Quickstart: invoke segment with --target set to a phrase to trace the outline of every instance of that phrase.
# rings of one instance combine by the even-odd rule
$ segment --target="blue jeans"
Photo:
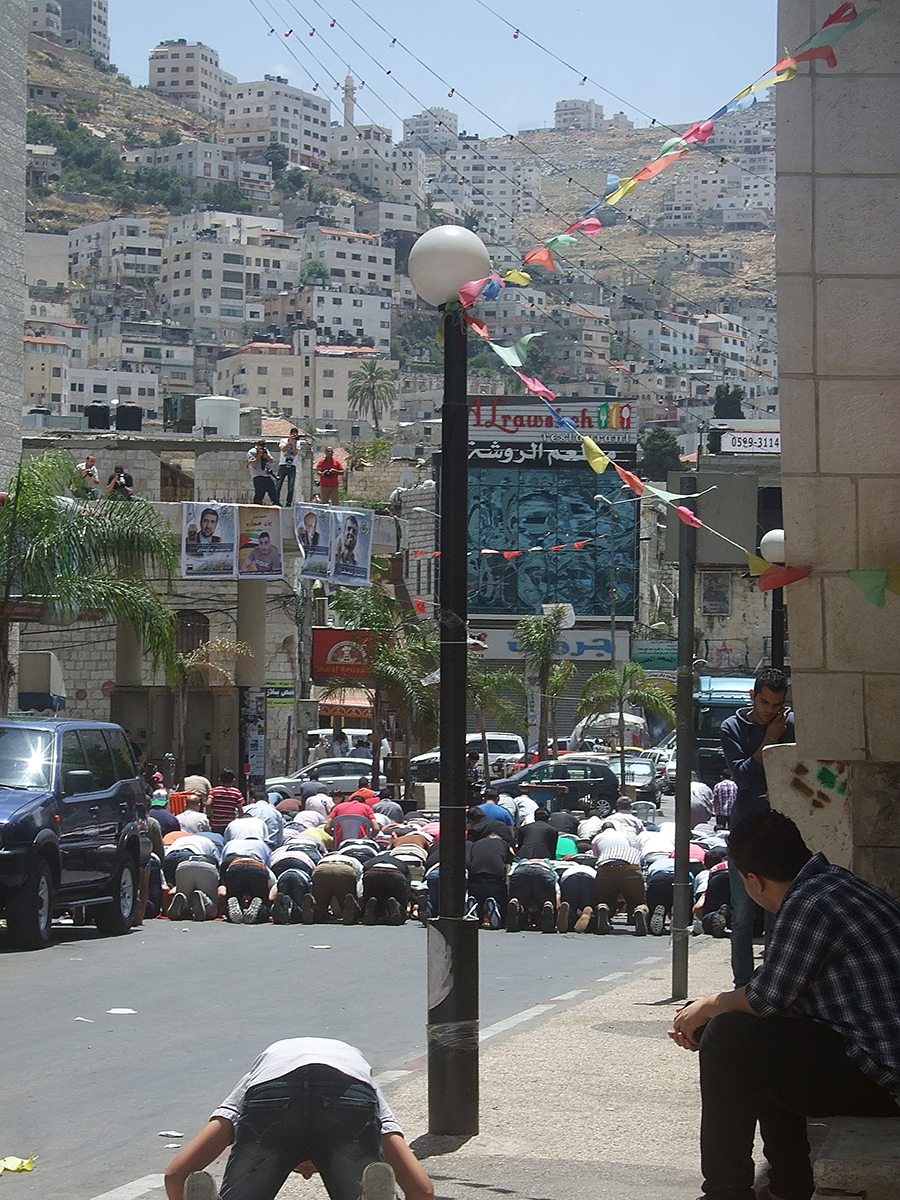
[[[753,942],[753,933],[758,907],[747,894],[743,881],[734,863],[729,859],[728,868],[731,891],[731,963],[735,989],[746,985],[754,971]]]
[[[303,1160],[313,1161],[332,1200],[359,1200],[362,1172],[368,1164],[383,1160],[378,1098],[373,1088],[332,1068],[312,1063],[279,1078],[247,1089],[237,1124],[234,1146],[227,1163],[219,1200],[274,1200],[291,1171]]]
[[[290,465],[280,465],[278,469],[277,484],[277,492],[278,502],[281,503],[281,495],[283,487],[287,482],[287,495],[284,507],[292,507],[293,503],[296,474],[296,466],[292,464]]]

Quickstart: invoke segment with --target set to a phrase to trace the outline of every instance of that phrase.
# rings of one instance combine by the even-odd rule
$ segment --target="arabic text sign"
[[[609,632],[586,629],[574,629],[566,631],[557,644],[556,653],[560,658],[588,664],[605,663],[611,660],[611,644]],[[513,635],[512,627],[504,628],[492,628],[486,631],[487,641],[486,658],[490,660],[520,660],[523,652],[518,646]],[[629,654],[629,635],[626,629],[617,629],[616,636],[617,661],[627,661]]]
[[[274,506],[240,506],[239,514],[238,577],[251,577],[264,576],[268,578],[283,578],[281,519],[281,508]]]
[[[328,628],[313,629],[313,649],[312,674],[314,679],[366,679],[372,654],[372,636],[370,632]]]
[[[304,556],[299,576],[306,580],[321,580],[328,583],[352,587],[369,586],[373,527],[373,514],[368,510],[349,510],[326,505],[299,504],[294,506],[294,525],[297,542]]]
[[[479,442],[500,438],[505,441],[528,441],[539,439],[546,443],[574,445],[580,449],[580,441],[571,432],[557,427],[544,403],[520,397],[470,397],[469,408],[469,438]],[[553,406],[563,417],[572,421],[581,433],[591,437],[604,446],[611,443],[636,443],[638,434],[636,415],[631,404],[623,400],[594,400],[575,397],[558,397]]]

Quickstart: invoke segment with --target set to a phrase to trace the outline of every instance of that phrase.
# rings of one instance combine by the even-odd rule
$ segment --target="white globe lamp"
[[[783,565],[785,561],[785,531],[781,529],[774,529],[766,533],[760,541],[760,553],[765,560],[775,565]]]
[[[461,226],[439,226],[426,232],[415,242],[409,255],[408,274],[413,287],[419,297],[435,307],[457,299],[459,291],[466,283],[486,277],[491,273],[491,262],[487,249],[475,233]]]

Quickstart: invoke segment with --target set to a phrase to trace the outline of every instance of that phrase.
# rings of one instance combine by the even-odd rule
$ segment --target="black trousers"
[[[386,913],[386,903],[389,898],[396,899],[405,913],[409,901],[410,887],[408,878],[401,870],[391,867],[374,867],[363,872],[363,903],[374,897],[377,902],[379,915]]]
[[[841,1115],[900,1117],[900,1111],[891,1094],[864,1074],[846,1054],[842,1037],[830,1028],[808,1019],[764,1018],[742,1013],[725,1013],[714,1018],[706,1027],[700,1042],[701,1124],[701,1156],[704,1195],[711,1200],[755,1200],[753,1146],[757,1122],[770,1168],[769,1187],[781,1200],[809,1200],[814,1190],[805,1118]]]
[[[468,894],[477,904],[477,915],[479,919],[483,918],[485,901],[492,896],[498,905],[502,920],[505,920],[508,897],[506,877],[483,876],[470,876],[468,882]]]
[[[373,1088],[332,1068],[311,1063],[275,1080],[249,1088],[245,1096],[237,1124],[234,1144],[227,1163],[219,1200],[274,1200],[290,1172],[303,1160],[313,1161],[332,1200],[359,1200],[362,1173],[367,1164],[383,1160],[378,1100]]]

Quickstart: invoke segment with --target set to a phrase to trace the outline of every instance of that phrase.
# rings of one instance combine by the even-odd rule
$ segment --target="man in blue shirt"
[[[748,816],[769,810],[766,779],[763,764],[763,751],[766,746],[795,741],[793,714],[785,706],[787,679],[783,672],[775,668],[766,668],[758,673],[750,693],[751,707],[740,710],[721,724],[722,750],[738,791],[730,815],[729,827],[733,830]],[[753,931],[757,910],[755,904],[749,898],[735,866],[730,862],[732,922],[731,961],[735,988],[747,983],[753,971]]]
[[[769,1166],[768,1196],[791,1200],[809,1200],[814,1190],[805,1118],[844,1115],[900,1118],[900,999],[895,981],[900,977],[900,905],[877,888],[809,851],[792,821],[769,810],[745,818],[730,837],[730,854],[752,899],[776,917],[764,962],[744,987],[692,1001],[678,1012],[670,1036],[681,1048],[700,1051],[701,1153],[705,1200],[755,1200],[753,1148],[758,1123]]]

